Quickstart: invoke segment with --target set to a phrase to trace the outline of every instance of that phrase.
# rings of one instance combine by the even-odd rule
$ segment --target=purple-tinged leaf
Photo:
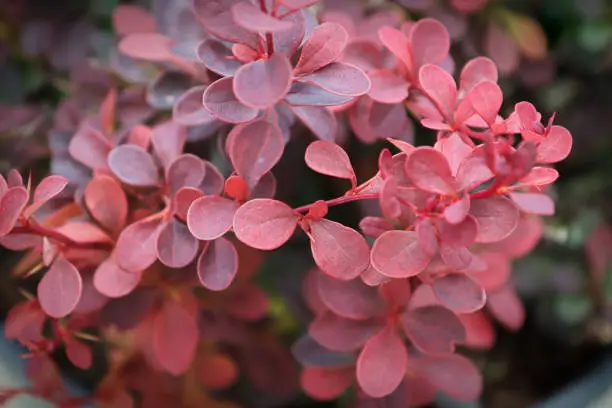
[[[378,238],[381,234],[385,232],[393,229],[393,225],[386,219],[377,217],[367,216],[361,220],[359,226],[363,233],[363,234],[372,238]]]
[[[104,227],[113,233],[118,234],[126,223],[128,208],[127,198],[122,188],[112,177],[105,175],[98,175],[89,182],[85,190],[84,197],[84,202],[92,217]]]
[[[249,196],[250,199],[262,198],[266,199],[270,199],[274,198],[276,192],[276,188],[277,184],[276,179],[272,173],[268,172],[269,173],[264,174],[254,187],[252,189]]]
[[[370,80],[366,74],[359,68],[355,66],[340,62],[334,62],[300,79],[304,81],[313,83],[325,90],[334,94],[354,97],[366,94],[370,90],[371,84]]]
[[[158,234],[156,242],[156,248],[157,256],[161,263],[171,268],[182,268],[190,264],[196,256],[199,248],[199,244],[196,238],[190,232],[186,225],[176,220],[172,219],[161,228]]]
[[[122,231],[117,241],[115,254],[118,265],[127,271],[135,273],[145,270],[154,263],[157,258],[156,249],[156,242],[160,224],[159,219],[152,218],[138,221],[130,225]]]
[[[472,200],[470,206],[470,213],[476,220],[478,224],[478,234],[476,241],[482,243],[488,243],[500,241],[510,235],[516,228],[518,224],[520,215],[518,208],[511,200],[503,197],[495,197],[487,199]]]
[[[289,61],[287,57],[280,53],[275,53],[268,59],[261,59],[244,65],[236,71],[234,75],[233,86],[234,93],[238,100],[245,105],[254,109],[266,109],[274,105],[286,95],[289,90],[292,80],[292,69]]]
[[[187,214],[187,225],[191,233],[199,240],[214,240],[224,235],[231,228],[235,213],[239,205],[233,201],[223,197],[217,196],[204,196],[192,202]]]
[[[273,34],[274,53],[281,53],[290,58],[294,55],[300,46],[306,33],[306,12],[299,11],[282,18],[281,20],[291,23],[291,27],[287,30]]]
[[[403,314],[402,323],[405,332],[412,343],[419,351],[429,354],[449,354],[454,352],[456,344],[464,343],[466,336],[466,332],[461,322],[455,314],[443,307],[437,306],[427,306],[410,310]]]
[[[198,157],[192,154],[185,154],[180,156],[169,165],[166,172],[166,182],[170,187],[170,194],[173,195],[182,187],[191,187],[196,188],[201,184],[205,177],[206,168],[203,161]]]
[[[181,95],[192,87],[193,83],[190,77],[179,71],[166,71],[157,76],[154,80],[149,83],[146,90],[146,102],[152,107],[159,110],[171,110],[181,96]]]
[[[11,169],[9,172],[7,179],[7,185],[9,188],[14,187],[25,187],[24,184],[23,179],[21,175],[17,169]]]
[[[110,143],[101,132],[86,124],[80,128],[71,140],[69,146],[69,153],[75,160],[88,167],[95,170],[108,168],[107,159],[112,147]]]
[[[13,229],[28,201],[28,191],[23,187],[16,186],[18,187],[10,187],[4,195],[0,199],[0,237],[7,235]]]
[[[290,238],[294,231],[297,224],[297,216],[293,210],[285,204],[279,201],[268,199],[255,199],[249,201],[240,207],[236,212],[233,222],[235,235],[242,242],[250,247],[262,250],[270,250],[275,249],[281,246]]]
[[[329,350],[321,345],[309,335],[305,334],[292,346],[292,353],[298,362],[302,365],[308,367],[327,367],[331,368],[338,367],[349,367],[352,372],[356,358],[350,353],[340,352]]]
[[[247,1],[243,1],[232,6],[231,11],[234,22],[239,26],[249,31],[257,34],[262,33],[270,33],[288,30],[292,26],[290,22],[280,20],[270,15],[265,13],[258,7]]]
[[[204,108],[202,100],[204,92],[208,88],[205,86],[197,86],[186,91],[174,104],[172,118],[178,124],[186,126],[198,126],[211,123],[217,119]]]
[[[546,216],[554,215],[555,209],[554,201],[547,195],[543,193],[534,193],[512,192],[508,194],[509,196],[522,212]]]
[[[295,114],[314,134],[318,139],[323,140],[333,141],[336,135],[337,123],[335,115],[328,109],[324,107],[312,106],[292,106],[291,109]]]
[[[348,34],[344,28],[339,24],[335,23],[323,23],[313,30],[303,46],[300,58],[294,70],[294,74],[308,74],[320,69],[337,60],[344,49],[348,40]]]
[[[309,326],[308,331],[315,341],[330,350],[336,351],[347,352],[354,351],[362,347],[371,336],[378,330],[380,330],[380,324],[372,320],[357,320],[342,318],[330,312],[324,312],[315,318],[315,319]]]
[[[225,179],[218,169],[211,163],[205,160],[205,165],[206,169],[205,176],[204,180],[200,186],[201,191],[208,195],[219,195],[222,193]]]
[[[319,173],[334,177],[352,180],[356,177],[349,158],[346,152],[339,146],[333,142],[322,140],[311,142],[306,150],[305,155],[305,161],[309,168]]]
[[[208,243],[208,244],[198,259],[197,268],[198,276],[203,286],[212,291],[219,291],[224,290],[230,286],[236,276],[238,269],[238,254],[233,244],[225,238],[220,238]]]
[[[245,44],[256,49],[258,42],[258,34],[249,31],[239,26],[234,20],[232,14],[232,6],[242,1],[239,0],[192,0],[194,13],[196,17],[205,29],[211,34],[221,39],[231,42]]]
[[[208,86],[203,95],[203,103],[205,108],[218,119],[224,122],[233,123],[239,123],[248,122],[254,119],[258,115],[258,110],[247,106],[243,104],[237,99],[233,89],[233,77],[227,77],[218,80]]]
[[[321,0],[279,0],[282,5],[290,9],[296,10],[306,8],[311,6],[315,4]]]
[[[437,253],[438,249],[438,241],[436,229],[432,221],[428,218],[424,218],[424,219],[417,221],[415,229],[418,243],[421,250],[428,254],[432,256]]]
[[[405,346],[395,331],[393,327],[386,327],[368,341],[358,357],[356,372],[358,382],[362,390],[369,396],[375,398],[381,398],[390,394],[399,386],[406,374],[408,359],[407,351]]]
[[[339,316],[354,319],[366,319],[384,314],[384,304],[379,296],[376,289],[366,285],[359,278],[348,281],[342,281],[331,277],[323,273],[319,273],[318,278],[318,287],[319,295],[324,304],[333,312]]]
[[[447,267],[452,270],[461,271],[468,269],[474,260],[474,256],[467,247],[459,245],[447,244],[442,242],[439,250],[441,259]]]
[[[38,285],[37,294],[41,307],[46,314],[54,318],[58,319],[66,316],[72,312],[76,306],[80,298],[82,289],[82,280],[79,272],[74,265],[64,258],[59,256],[45,274]]]
[[[164,168],[166,168],[177,158],[181,155],[187,137],[186,128],[173,121],[167,121],[157,125],[153,129],[151,140],[156,157],[160,160]]]
[[[318,86],[311,83],[299,82],[294,82],[291,87],[288,93],[285,97],[285,101],[290,104],[296,106],[335,106],[342,105],[352,100],[353,96],[338,95],[330,92]]]
[[[389,104],[393,104],[400,103],[408,97],[408,88],[409,84],[403,79],[391,71],[383,69],[369,71],[367,74],[371,82],[371,88],[368,94],[368,96],[377,102]]]
[[[173,202],[172,207],[175,215],[182,220],[186,222],[187,218],[187,214],[190,207],[193,202],[204,195],[202,191],[196,188],[184,187],[177,191],[173,198]]]
[[[452,194],[455,190],[454,182],[449,164],[445,156],[436,150],[430,147],[419,147],[412,152],[406,161],[406,172],[408,176],[416,186],[422,190],[439,194]]]
[[[123,182],[129,185],[140,187],[146,187],[155,186],[158,182],[158,170],[152,157],[143,148],[133,145],[123,145],[113,149],[108,156],[108,165],[116,176]]]
[[[372,247],[371,258],[372,265],[383,275],[393,278],[404,278],[417,275],[424,270],[429,264],[431,260],[431,254],[428,254],[422,250],[418,242],[417,233],[412,231],[405,231],[393,230],[385,232],[379,236]]]
[[[322,271],[333,277],[344,281],[354,279],[367,269],[370,263],[369,257],[370,249],[364,237],[355,230],[333,221],[322,219],[310,223],[311,250],[316,264]]]
[[[437,297],[445,307],[457,313],[471,313],[480,309],[485,305],[486,299],[486,295],[482,287],[468,276],[460,273],[452,273],[435,280],[433,286],[434,291]]]
[[[110,298],[116,298],[125,296],[133,291],[137,286],[141,279],[141,272],[134,273],[126,271],[119,266],[115,260],[113,255],[99,265],[93,276],[93,284],[97,291],[103,295]]]
[[[243,64],[232,52],[233,51],[220,41],[212,39],[206,39],[199,44],[196,53],[200,61],[210,70],[222,76],[233,76],[235,73]]]
[[[463,401],[474,401],[481,395],[483,386],[483,380],[479,370],[469,359],[461,355],[453,354],[453,355],[433,357],[433,356],[420,357],[414,364],[415,370],[418,376],[422,377],[436,388],[454,398]]]
[[[444,220],[440,220],[437,225],[440,241],[445,244],[467,247],[474,243],[478,233],[478,226],[476,220],[471,216],[466,216],[462,222],[455,224],[448,223]]]

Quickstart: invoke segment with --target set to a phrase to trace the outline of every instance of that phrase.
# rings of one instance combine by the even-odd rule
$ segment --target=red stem
[[[112,245],[108,243],[104,243],[100,242],[96,243],[89,243],[77,242],[57,231],[48,229],[37,224],[27,221],[24,225],[19,227],[15,227],[12,231],[12,233],[21,234],[32,234],[52,239],[64,245],[79,249],[91,249],[108,250],[112,249]]]
[[[325,201],[328,207],[330,207],[356,201],[371,199],[379,199],[379,193],[365,193],[367,194],[348,195]],[[306,205],[294,209],[294,211],[299,212],[306,212],[310,210],[310,209],[315,203],[310,204]]]
[[[274,46],[273,37],[272,33],[267,33],[266,36],[267,48],[267,52],[268,56],[272,55],[274,52]],[[265,0],[260,0],[259,3],[260,3],[260,7],[263,12],[267,14],[268,12],[267,7],[265,3]]]

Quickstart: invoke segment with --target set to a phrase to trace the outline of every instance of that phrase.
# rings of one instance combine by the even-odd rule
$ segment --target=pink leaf
[[[464,195],[462,198],[448,206],[444,211],[444,216],[445,220],[452,224],[458,224],[465,220],[465,219],[468,214],[470,206],[470,202],[469,195]]]
[[[353,367],[330,368],[316,367],[307,367],[302,371],[300,383],[302,388],[307,395],[317,400],[331,400],[340,396],[351,385],[354,380],[354,371]]]
[[[270,15],[265,13],[258,7],[246,1],[243,1],[234,5],[231,10],[234,21],[241,27],[253,33],[269,33],[287,30],[292,26],[290,22],[280,20]]]
[[[161,163],[165,169],[177,158],[181,155],[187,136],[186,128],[173,121],[166,121],[153,127],[153,133],[151,139],[155,155],[161,162]]]
[[[412,28],[409,35],[409,40],[411,44],[412,53],[414,64],[417,69],[425,64],[440,64],[447,57],[450,47],[450,39],[447,29],[438,21],[430,18],[426,18],[418,21]]]
[[[509,196],[522,212],[546,216],[554,215],[555,207],[553,200],[547,195],[543,193],[533,193],[511,192]]]
[[[458,316],[466,330],[466,336],[465,345],[470,348],[487,350],[493,347],[496,339],[495,329],[488,317],[481,312],[477,312],[470,314],[463,314]]]
[[[183,221],[187,222],[187,217],[188,211],[192,203],[197,199],[203,196],[205,194],[198,189],[194,188],[184,187],[177,191],[173,198],[173,208],[175,215]]]
[[[379,29],[378,34],[383,45],[400,61],[404,64],[404,68],[408,70],[412,68],[412,57],[410,53],[411,46],[407,37],[400,31],[391,27],[386,26]]]
[[[113,255],[99,265],[94,274],[93,279],[93,284],[97,291],[103,295],[110,298],[116,298],[125,296],[133,291],[137,286],[141,279],[141,273],[127,272],[118,265]]]
[[[368,72],[368,75],[371,82],[371,88],[368,94],[374,101],[391,104],[400,103],[408,97],[408,84],[406,81],[389,70],[383,69],[378,70],[373,70]]]
[[[301,44],[306,32],[306,23],[307,25],[306,17],[307,13],[299,11],[285,16],[281,20],[290,22],[292,27],[287,30],[272,34],[275,52],[279,52],[284,54],[290,58],[294,55]]]
[[[203,103],[205,108],[218,119],[224,122],[233,123],[239,123],[248,122],[254,119],[258,115],[258,110],[247,106],[243,104],[237,99],[233,89],[233,77],[226,77],[220,79],[209,85],[203,95]]]
[[[477,84],[482,81],[490,81],[497,84],[498,76],[497,67],[491,59],[484,57],[478,57],[472,59],[466,63],[461,72],[460,79],[460,88],[466,92],[473,88]]]
[[[475,220],[472,216],[467,216],[462,222],[455,224],[450,224],[444,220],[440,220],[437,225],[440,239],[444,244],[467,247],[474,243],[475,240],[478,233],[478,226]]]
[[[447,356],[419,358],[415,363],[417,373],[434,386],[445,393],[454,398],[464,401],[474,401],[480,396],[483,386],[483,380],[477,367],[467,358],[460,355],[455,354]]]
[[[542,167],[535,166],[531,170],[527,175],[519,180],[519,185],[534,186],[543,186],[550,185],[559,178],[559,174],[554,168],[546,167]]]
[[[196,256],[199,248],[199,244],[196,238],[190,232],[186,225],[176,220],[172,219],[161,228],[158,234],[156,242],[156,248],[157,256],[161,263],[171,268],[182,268],[190,264]]]
[[[282,134],[278,127],[263,120],[259,120],[240,126],[236,126],[229,135],[227,143],[228,147],[228,153],[232,163],[238,174],[246,180],[250,188],[253,188],[265,173],[269,172],[280,159],[284,149],[284,142]]]
[[[369,396],[375,398],[380,398],[391,394],[400,384],[405,376],[408,362],[407,349],[392,327],[386,327],[368,341],[359,356],[357,363],[356,373],[358,382],[362,390]]]
[[[315,4],[321,0],[280,0],[280,3],[287,7],[294,10],[301,9],[308,7]]]
[[[155,20],[152,15],[142,8],[134,5],[119,5],[114,10],[112,16],[113,27],[116,33],[121,36],[136,33],[153,33],[157,32],[157,25]]]
[[[487,307],[493,316],[509,330],[516,331],[521,328],[525,320],[525,310],[523,305],[514,288],[509,283],[501,288],[489,294]]]
[[[425,64],[419,71],[419,81],[424,90],[437,104],[442,111],[440,113],[447,119],[451,118],[455,109],[457,94],[456,85],[451,75],[447,72],[438,66],[430,64]]]
[[[572,137],[569,131],[563,127],[555,125],[551,127],[550,131],[538,146],[536,161],[539,163],[556,163],[566,158],[570,153],[572,146]]]
[[[352,180],[356,177],[349,158],[346,152],[338,145],[330,141],[320,140],[311,143],[306,150],[305,155],[305,161],[309,168],[319,173],[334,177]]]
[[[218,196],[204,196],[194,201],[188,211],[187,216],[187,225],[191,233],[197,238],[201,240],[214,240],[224,235],[231,228],[235,213],[238,207],[237,203],[231,200]]]
[[[367,243],[361,234],[354,230],[341,224],[325,219],[311,222],[310,236],[311,240],[311,248],[314,260],[318,267],[324,272],[335,278],[342,280],[350,280],[355,278],[368,268],[369,264],[369,256],[370,250]]]
[[[313,83],[301,82],[294,82],[285,98],[285,102],[295,106],[316,106],[320,107],[327,106],[335,106],[342,105],[351,101],[354,98],[351,96],[341,95],[330,92]]]
[[[414,309],[403,314],[402,321],[403,327],[406,334],[416,348],[423,353],[432,354],[446,354],[453,353],[455,349],[455,345],[465,341],[466,332],[461,322],[455,314],[443,307],[437,306],[427,306]]]
[[[516,206],[512,201],[502,197],[496,197],[487,199],[471,200],[470,213],[478,223],[478,234],[476,241],[482,243],[489,243],[499,241],[509,236],[516,228],[518,224],[520,214]]]
[[[187,371],[195,357],[199,334],[197,315],[194,311],[188,310],[185,305],[171,300],[167,300],[155,317],[153,331],[153,346],[156,357],[160,364],[165,370],[174,375],[180,375]]]
[[[121,268],[133,273],[145,270],[154,263],[157,258],[156,249],[156,245],[157,235],[159,231],[160,223],[159,219],[143,219],[130,225],[122,231],[117,241],[116,248],[116,260]]]
[[[158,170],[151,156],[143,148],[133,145],[122,145],[112,150],[108,157],[108,162],[109,166],[115,175],[123,182],[129,185],[144,187],[153,186],[158,183]]]
[[[421,249],[423,251],[431,256],[437,253],[438,249],[438,245],[437,232],[431,220],[427,218],[418,221],[415,228],[416,233],[419,246]]]
[[[4,195],[0,197],[0,237],[7,235],[13,229],[28,201],[28,191],[23,187],[17,186],[9,188]]]
[[[372,238],[376,238],[386,231],[393,229],[393,225],[390,222],[383,218],[369,216],[362,219],[359,225],[360,229],[362,230],[363,234]]]
[[[419,245],[416,232],[392,230],[384,233],[376,240],[372,248],[371,258],[372,264],[381,274],[393,278],[404,278],[417,275],[425,269],[429,264],[432,256],[423,251]]]
[[[309,327],[309,333],[318,343],[329,350],[346,352],[355,351],[362,347],[373,334],[380,329],[380,324],[372,320],[357,320],[342,318],[330,312],[326,312],[316,317]]]
[[[339,24],[335,23],[324,23],[319,25],[313,30],[303,46],[300,58],[294,70],[294,74],[308,74],[326,66],[338,59],[344,48],[348,40],[348,34],[344,28]]]
[[[90,348],[82,342],[70,337],[65,340],[66,350],[66,354],[69,360],[77,367],[83,370],[90,368],[92,361],[92,353]]]
[[[438,299],[442,302],[444,306],[457,313],[471,313],[482,308],[486,301],[486,294],[481,286],[466,275],[457,273],[452,273],[435,280],[433,285],[434,291]]]
[[[46,314],[54,318],[58,319],[66,316],[72,312],[76,306],[80,298],[82,289],[82,280],[79,272],[74,265],[61,256],[52,264],[50,268],[45,274],[38,285],[37,292],[38,297],[41,307]]]
[[[206,174],[204,180],[200,186],[200,190],[205,194],[212,195],[219,195],[222,193],[224,185],[224,177],[217,168],[213,164],[208,161],[205,161],[206,170]]]
[[[24,216],[27,218],[36,212],[39,208],[58,195],[64,190],[68,183],[68,179],[61,176],[52,175],[43,179],[36,188],[34,192],[34,196],[32,202],[24,212]]]
[[[84,202],[92,217],[105,228],[116,234],[122,229],[126,222],[128,209],[127,198],[122,188],[112,177],[105,175],[100,175],[93,178],[87,186],[84,195]]]
[[[101,132],[86,124],[80,128],[70,141],[69,148],[70,155],[77,161],[90,168],[95,170],[108,168],[107,159],[112,147],[110,143]]]
[[[235,235],[240,241],[253,248],[264,250],[270,250],[275,249],[281,246],[290,238],[294,231],[297,224],[297,217],[294,211],[287,205],[279,201],[268,199],[255,199],[249,201],[240,207],[236,212],[233,222]]]
[[[132,58],[142,60],[156,62],[163,62],[173,59],[169,49],[171,45],[172,41],[169,37],[158,33],[133,33],[125,37],[119,42],[118,47],[120,52]]]
[[[9,172],[7,179],[7,185],[9,188],[14,187],[24,187],[23,179],[21,175],[18,170],[12,168]]]
[[[292,80],[291,66],[287,57],[280,53],[275,53],[268,59],[261,59],[244,65],[236,71],[234,76],[233,87],[234,94],[240,102],[249,107],[255,109],[265,109],[269,108],[275,104],[285,96],[289,90]]]
[[[481,81],[472,88],[466,96],[469,97],[470,102],[475,111],[479,115],[490,125],[494,123],[503,102],[503,95],[501,90],[498,85],[493,82],[487,81]]]
[[[233,76],[238,69],[243,65],[242,62],[235,57],[231,49],[221,42],[213,39],[206,39],[197,46],[196,53],[200,61],[210,70],[222,76]]]
[[[474,260],[474,256],[466,246],[441,243],[439,251],[440,251],[440,256],[447,267],[453,270],[460,271],[468,269]]]
[[[232,6],[240,2],[240,0],[192,0],[194,13],[196,17],[208,32],[218,38],[231,42],[244,44],[256,48],[258,43],[258,35],[242,28],[234,20],[232,14]]]
[[[302,78],[303,81],[313,83],[325,90],[337,95],[341,95],[354,97],[366,94],[370,90],[371,84],[370,80],[366,74],[359,68],[355,66],[339,62],[334,62]]]
[[[394,219],[400,217],[402,213],[402,208],[400,203],[397,197],[397,186],[394,177],[390,177],[385,180],[380,192],[379,199],[381,211],[384,217],[388,219]]]
[[[174,105],[172,119],[178,124],[186,126],[197,126],[211,123],[217,119],[205,109],[202,101],[203,95],[207,87],[205,86],[196,86],[185,92],[177,101]]]
[[[323,273],[319,273],[318,280],[318,287],[319,295],[324,304],[333,312],[342,317],[354,319],[364,319],[381,315],[384,311],[384,305],[379,296],[376,289],[366,285],[359,278],[348,281],[342,281],[331,277]]]
[[[238,254],[233,244],[225,238],[219,238],[209,243],[200,256],[197,265],[198,276],[203,286],[212,291],[220,291],[229,287],[233,281],[238,271]]]
[[[452,194],[455,190],[454,182],[449,164],[446,158],[438,151],[430,147],[419,147],[412,152],[406,161],[406,171],[408,176],[417,187],[425,191],[440,194]]]
[[[206,168],[203,161],[198,157],[192,154],[183,154],[173,161],[168,167],[166,173],[166,182],[170,187],[170,194],[173,195],[181,188],[188,187],[196,188],[201,184],[205,177]]]
[[[316,106],[290,106],[293,112],[314,134],[318,139],[323,140],[333,141],[335,138],[337,126],[337,122],[335,116],[328,108]]]
[[[508,256],[500,253],[492,252],[486,252],[478,254],[486,262],[487,267],[482,270],[468,273],[488,292],[494,290],[500,287],[509,279],[511,272],[511,265]]]

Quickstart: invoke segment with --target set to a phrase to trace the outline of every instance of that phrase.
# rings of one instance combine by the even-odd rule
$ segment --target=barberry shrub
[[[2,401],[27,392],[66,408],[91,401],[102,406],[174,406],[228,406],[214,400],[209,392],[230,387],[244,374],[255,388],[279,394],[290,394],[301,363],[300,385],[306,394],[320,400],[334,399],[350,388],[359,407],[380,399],[393,408],[429,404],[438,390],[460,400],[477,400],[484,384],[475,363],[455,351],[458,346],[485,350],[494,344],[493,318],[510,330],[520,329],[525,313],[511,281],[511,262],[533,250],[543,231],[542,217],[554,214],[554,202],[546,192],[559,176],[552,165],[568,157],[573,142],[568,130],[544,119],[530,102],[517,102],[505,116],[497,66],[485,56],[467,61],[455,79],[448,31],[434,18],[406,22],[398,9],[380,10],[368,15],[324,11],[317,0],[195,0],[158,3],[155,15],[133,5],[118,6],[112,20],[118,36],[118,53],[108,70],[123,78],[121,89],[111,89],[95,111],[69,116],[65,108],[58,111],[52,136],[53,166],[60,174],[45,177],[35,186],[15,171],[0,179],[0,245],[29,253],[14,271],[25,279],[41,276],[36,292],[12,308],[6,320],[6,334],[31,350],[28,366],[33,388],[2,391]],[[315,317],[289,353],[273,326],[256,324],[271,314],[271,297],[254,282],[266,253],[284,246],[299,233],[309,241],[313,264],[303,283],[303,295]],[[315,137],[301,154],[311,171],[347,182],[345,193],[296,207],[275,199],[276,185],[273,169],[294,137]],[[106,374],[91,397],[76,399],[67,393],[49,354],[61,348],[76,367],[87,370],[92,364],[91,340],[104,340],[108,362]],[[343,144],[352,133],[363,143],[384,142],[374,176],[361,181]],[[362,219],[357,229],[328,219],[328,208],[361,201]],[[205,157],[185,152],[186,144],[217,136],[219,152]],[[410,115],[431,132],[431,145],[415,146]],[[156,74],[151,80],[135,81],[136,71]],[[148,107],[128,96],[144,92]]]

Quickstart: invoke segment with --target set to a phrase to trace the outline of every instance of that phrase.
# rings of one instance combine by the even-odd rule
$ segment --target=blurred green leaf
[[[588,22],[580,26],[578,30],[578,41],[581,46],[592,52],[599,52],[605,50],[612,41],[612,26],[609,21],[597,21],[593,22]]]
[[[593,310],[593,305],[586,293],[577,293],[573,294],[565,294],[556,297],[554,303],[554,311],[562,322],[568,325],[577,325],[583,322]]]
[[[100,17],[110,17],[113,11],[117,6],[119,4],[119,0],[90,0],[90,10],[95,16]]]

